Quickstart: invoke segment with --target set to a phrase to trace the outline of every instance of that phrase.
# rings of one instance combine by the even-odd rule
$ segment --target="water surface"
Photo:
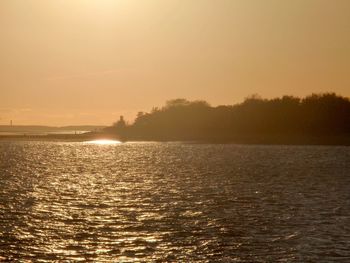
[[[350,147],[298,146],[255,146],[166,143],[133,143],[111,144],[40,142],[0,142],[0,256],[10,261],[29,260],[37,262],[62,261],[127,262],[276,262],[350,262]]]

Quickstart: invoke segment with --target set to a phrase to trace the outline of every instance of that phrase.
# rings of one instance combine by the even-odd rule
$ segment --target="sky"
[[[163,106],[168,99],[185,98],[191,100],[207,100],[212,106],[242,102],[249,95],[258,94],[266,98],[288,95],[303,96],[313,93],[331,92],[350,97],[350,0],[146,0],[0,0],[0,124],[9,124],[11,119],[16,125],[52,125],[56,126],[92,124],[97,125],[110,125],[122,115],[131,122],[139,111],[149,111],[155,106]]]

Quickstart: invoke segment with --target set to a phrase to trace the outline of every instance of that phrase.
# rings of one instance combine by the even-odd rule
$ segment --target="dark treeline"
[[[338,137],[349,138],[350,130],[350,99],[331,93],[315,94],[302,98],[287,96],[271,99],[263,99],[257,96],[251,96],[242,103],[230,106],[223,106],[211,107],[206,101],[190,101],[182,99],[169,100],[163,108],[155,108],[149,113],[139,113],[133,124],[126,125],[123,118],[108,130],[115,132],[124,140],[179,140],[210,141],[242,141],[246,140],[257,141],[264,139],[268,142],[268,137],[271,141],[279,139],[283,141],[286,138],[309,138],[313,137],[324,138]]]

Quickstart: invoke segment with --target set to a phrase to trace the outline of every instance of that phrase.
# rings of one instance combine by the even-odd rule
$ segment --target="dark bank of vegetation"
[[[169,100],[163,108],[155,108],[149,113],[139,113],[133,124],[127,125],[122,117],[117,123],[104,131],[116,134],[123,140],[148,140],[171,141],[198,141],[252,143],[283,143],[350,144],[350,99],[331,93],[325,94],[315,94],[302,98],[287,96],[271,99],[263,99],[257,96],[251,96],[242,103],[234,105],[211,107],[206,101],[190,101],[182,99]]]

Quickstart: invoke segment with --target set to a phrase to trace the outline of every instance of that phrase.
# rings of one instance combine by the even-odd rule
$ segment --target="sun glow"
[[[96,9],[105,9],[116,8],[120,3],[120,1],[114,0],[82,0],[84,1],[79,1],[79,5],[81,6],[90,7]]]
[[[98,140],[95,140],[87,142],[87,143],[91,144],[102,145],[110,145],[119,144],[122,142],[115,140],[102,139]]]

